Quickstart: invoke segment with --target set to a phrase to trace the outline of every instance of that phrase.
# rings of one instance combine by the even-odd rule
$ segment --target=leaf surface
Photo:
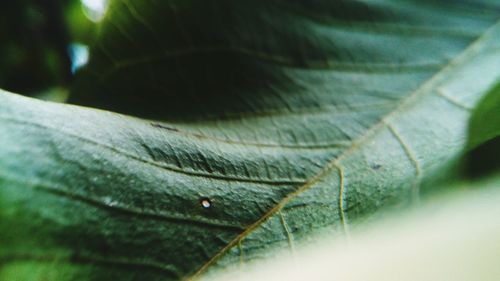
[[[419,187],[465,151],[469,113],[499,78],[500,41],[499,6],[491,1],[384,1],[316,2],[275,0],[248,3],[228,1],[114,1],[102,29],[101,41],[74,91],[74,102],[158,120],[139,119],[103,111],[37,101],[6,93],[0,93],[0,253],[4,264],[68,263],[68,275],[76,269],[82,280],[159,280],[197,277],[209,270],[245,262],[272,254],[271,247],[293,248],[316,232],[325,231],[334,235],[348,234],[350,225],[387,205],[408,205],[418,200]]]
[[[498,260],[500,225],[496,219],[500,213],[498,202],[500,195],[500,178],[499,174],[474,182],[463,181],[449,187],[455,189],[466,189],[468,192],[455,192],[427,202],[411,212],[388,214],[382,220],[358,230],[347,244],[345,240],[328,237],[318,237],[315,245],[298,249],[297,257],[293,258],[285,255],[279,259],[257,261],[242,272],[237,270],[219,273],[207,279],[212,280],[288,280],[292,281],[309,280],[325,281],[330,280],[350,280],[354,281],[369,280],[377,281],[418,280],[445,280],[450,279],[464,281],[473,280],[480,276],[481,280],[496,280],[500,274]]]

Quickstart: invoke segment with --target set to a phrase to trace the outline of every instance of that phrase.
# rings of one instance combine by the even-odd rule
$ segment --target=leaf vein
[[[443,76],[447,75],[447,70],[451,69],[465,62],[471,57],[475,56],[480,47],[487,36],[500,26],[500,21],[498,21],[489,28],[466,48],[460,55],[453,60],[449,61],[447,65],[440,71],[436,73],[410,95],[398,108],[385,116],[368,130],[355,142],[339,156],[334,158],[320,171],[305,182],[305,184],[294,192],[283,198],[283,199],[243,232],[237,236],[234,240],[224,247],[194,273],[189,279],[196,279],[212,265],[216,261],[220,258],[241,239],[247,236],[271,216],[282,209],[287,203],[298,195],[310,188],[322,178],[329,173],[331,169],[338,167],[341,161],[352,153],[373,134],[384,127],[387,119],[392,116],[404,112],[404,108],[412,104],[420,97],[434,92],[429,90],[436,86],[435,84],[439,83]]]
[[[159,220],[164,220],[179,223],[188,223],[217,228],[222,228],[233,232],[242,230],[245,226],[232,224],[218,219],[206,219],[202,217],[197,217],[197,219],[192,219],[197,216],[190,217],[169,212],[163,211],[159,213],[152,212],[133,207],[121,205],[117,203],[113,204],[109,204],[98,198],[69,191],[67,188],[55,186],[54,184],[46,183],[37,180],[37,182],[20,179],[2,172],[1,177],[8,180],[28,185],[35,189],[39,189],[57,196],[61,196],[87,204],[98,208],[120,213],[131,214],[137,216]]]
[[[145,159],[139,156],[127,152],[121,149],[104,144],[66,131],[61,130],[61,129],[30,121],[23,120],[0,115],[0,119],[16,122],[51,130],[67,135],[88,143],[101,147],[128,158],[150,165],[175,172],[199,177],[210,178],[217,180],[257,183],[271,185],[277,185],[300,184],[305,181],[301,179],[282,179],[276,180],[264,179],[246,178],[240,177],[206,173],[193,170],[192,171],[173,166],[168,164],[148,159]]]

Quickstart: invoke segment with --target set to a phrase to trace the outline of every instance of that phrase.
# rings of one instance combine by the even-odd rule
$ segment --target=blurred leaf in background
[[[471,119],[469,133],[469,147],[474,149],[469,154],[467,160],[467,167],[468,175],[476,178],[500,171],[500,83],[493,87],[487,96],[483,98],[475,110]],[[485,144],[475,147],[482,143]]]

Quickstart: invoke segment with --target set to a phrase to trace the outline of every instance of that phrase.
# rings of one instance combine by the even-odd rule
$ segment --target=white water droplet
[[[208,198],[204,198],[200,200],[200,204],[201,204],[203,208],[209,208],[213,205],[212,204]]]

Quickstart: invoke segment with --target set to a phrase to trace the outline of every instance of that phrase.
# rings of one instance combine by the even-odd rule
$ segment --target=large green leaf
[[[204,1],[141,1],[115,0],[112,4],[101,30],[99,42],[91,55],[90,65],[75,87],[73,102],[158,119],[180,122],[191,130],[220,138],[295,145],[302,143],[314,146],[337,143],[339,139],[354,138],[368,125],[397,106],[399,101],[412,93],[466,49],[498,20],[499,4],[495,1],[455,0],[425,1],[314,1],[297,0],[245,1],[218,0]],[[284,126],[282,118],[289,124],[319,123],[314,128],[297,131],[293,125]],[[347,121],[364,124],[355,133],[351,128],[335,129]],[[334,129],[328,134],[316,136],[326,118]],[[355,111],[357,115],[355,120],[344,111]],[[241,122],[247,129],[245,133],[231,125],[241,128]],[[342,116],[331,121],[332,112]],[[277,130],[269,118],[281,125]],[[219,123],[224,129],[215,128]]]
[[[99,46],[87,71],[76,88],[76,102],[163,120],[154,122],[79,107],[41,102],[0,92],[0,262],[40,277],[55,264],[65,269],[53,279],[132,280],[160,280],[197,276],[211,268],[241,263],[271,254],[271,247],[293,247],[314,232],[325,231],[338,235],[349,232],[349,225],[387,205],[407,205],[418,200],[419,188],[465,151],[469,112],[500,76],[500,26],[495,1],[315,1],[274,1],[147,1],[135,2],[115,1],[104,25]]]

